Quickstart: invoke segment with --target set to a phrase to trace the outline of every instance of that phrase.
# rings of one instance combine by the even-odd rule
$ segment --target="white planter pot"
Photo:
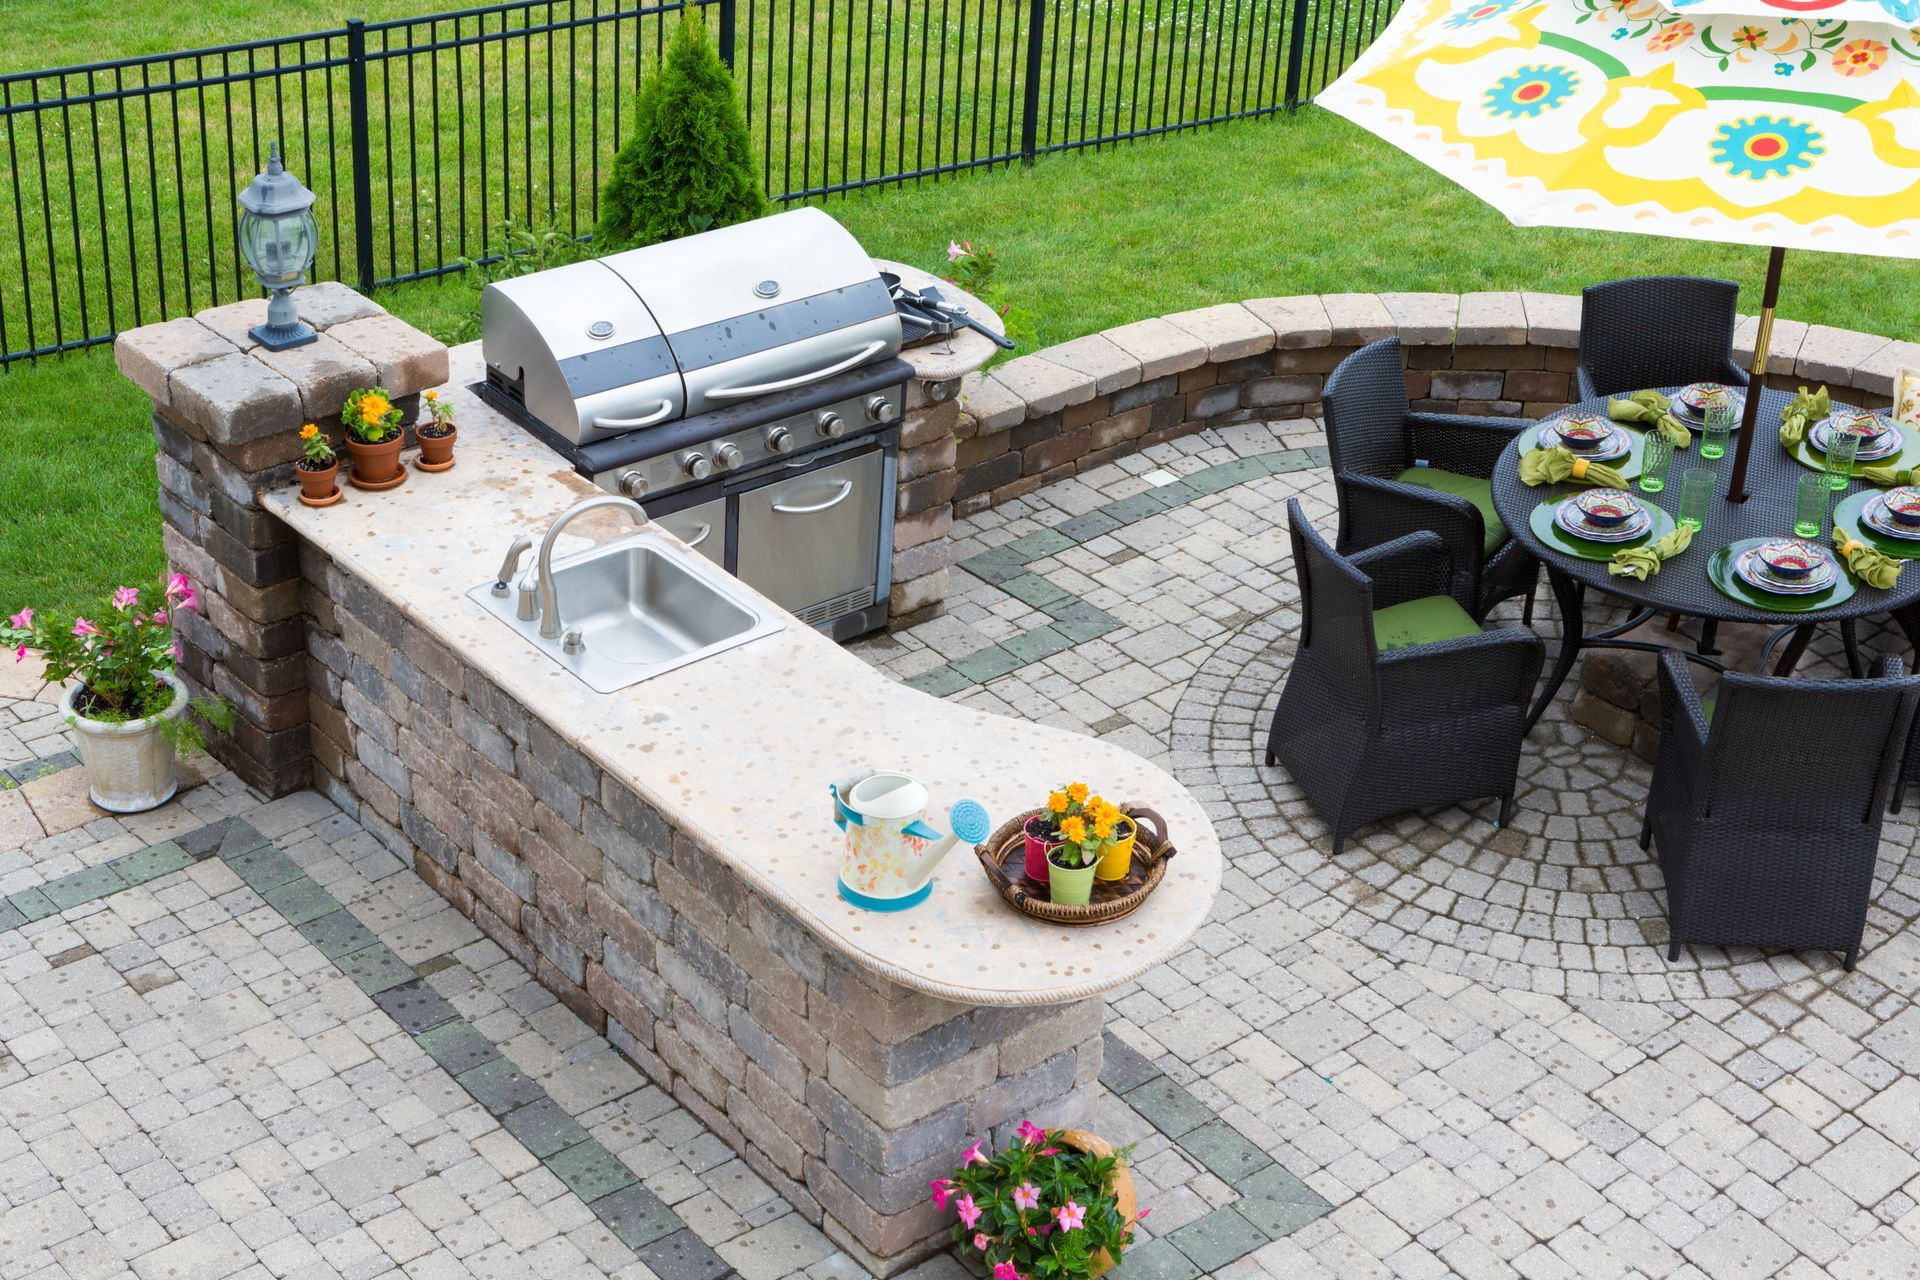
[[[184,685],[173,675],[162,673],[158,677],[170,685],[175,694],[169,707],[157,716],[117,723],[90,720],[73,707],[81,686],[68,687],[60,709],[74,729],[79,754],[85,766],[91,800],[102,809],[117,813],[134,813],[153,809],[169,800],[177,790],[175,751],[160,732],[159,722],[179,719],[186,711],[190,697]]]

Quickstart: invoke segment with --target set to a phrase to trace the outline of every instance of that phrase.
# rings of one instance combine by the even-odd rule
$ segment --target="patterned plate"
[[[1653,527],[1654,519],[1650,511],[1643,505],[1641,510],[1618,526],[1606,527],[1591,524],[1572,500],[1558,504],[1554,514],[1555,523],[1564,531],[1574,536],[1596,542],[1615,543],[1630,541],[1643,535]]]
[[[1631,452],[1631,438],[1625,430],[1591,414],[1569,414],[1562,418],[1540,424],[1538,436],[1541,447],[1566,446],[1575,457],[1598,463],[1609,463],[1629,456]],[[1558,427],[1577,421],[1583,423],[1590,421],[1607,427],[1607,433],[1602,443],[1595,449],[1584,451],[1565,444]]]
[[[1895,536],[1881,531],[1865,518],[1865,511],[1871,505],[1884,499],[1879,490],[1863,490],[1847,497],[1835,507],[1832,517],[1832,526],[1844,534],[1858,539],[1895,559],[1920,559],[1920,536]]]
[[[1734,571],[1734,564],[1739,557],[1768,539],[1752,538],[1733,542],[1714,551],[1707,563],[1707,576],[1716,588],[1731,599],[1756,611],[1784,613],[1813,613],[1832,608],[1852,598],[1858,585],[1850,574],[1842,573],[1824,590],[1798,595],[1786,594],[1753,586]]]
[[[1651,515],[1653,523],[1636,537],[1620,542],[1598,541],[1570,533],[1557,524],[1556,514],[1559,507],[1565,505],[1565,499],[1548,498],[1537,504],[1528,518],[1528,529],[1548,553],[1556,553],[1576,560],[1607,561],[1620,549],[1650,543],[1674,531],[1674,518],[1658,505],[1650,502],[1642,502],[1643,511]]]
[[[1790,596],[1813,595],[1827,590],[1833,586],[1839,572],[1830,557],[1823,568],[1816,570],[1802,583],[1790,583],[1774,578],[1758,558],[1758,545],[1746,550],[1733,558],[1733,571],[1744,581],[1755,588],[1775,594]]]
[[[1905,541],[1920,543],[1920,527],[1904,526],[1893,519],[1887,507],[1885,495],[1878,492],[1870,492],[1862,496],[1867,499],[1862,505],[1859,518],[1872,530],[1883,535]]]
[[[1697,410],[1683,399],[1684,390],[1672,398],[1671,406],[1676,415],[1686,424],[1693,427],[1703,426],[1705,422],[1704,411]],[[1729,386],[1734,412],[1731,430],[1737,433],[1743,424],[1744,417],[1745,393],[1741,388]]]
[[[1869,444],[1863,440],[1860,450],[1856,456],[1856,461],[1878,461],[1899,452],[1904,444],[1901,433],[1890,428]],[[1825,454],[1834,430],[1832,419],[1828,418],[1815,423],[1808,431],[1808,440],[1813,448]]]

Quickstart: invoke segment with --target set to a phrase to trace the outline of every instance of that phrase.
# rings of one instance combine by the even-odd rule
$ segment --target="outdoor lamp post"
[[[248,331],[267,350],[284,350],[316,341],[316,330],[299,320],[290,290],[302,283],[315,257],[318,229],[311,209],[317,197],[282,166],[278,142],[274,142],[266,167],[237,198],[242,210],[237,233],[241,254],[270,296],[266,322]]]

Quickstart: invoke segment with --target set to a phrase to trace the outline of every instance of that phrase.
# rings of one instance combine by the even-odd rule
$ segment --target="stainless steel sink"
[[[517,618],[513,594],[497,595],[491,581],[471,589],[469,596],[537,649],[598,692],[612,692],[782,630],[785,624],[776,614],[753,601],[728,574],[656,533],[644,530],[555,562],[551,568],[553,592],[566,620],[568,637],[542,638],[539,619]],[[577,632],[577,646],[567,642]]]

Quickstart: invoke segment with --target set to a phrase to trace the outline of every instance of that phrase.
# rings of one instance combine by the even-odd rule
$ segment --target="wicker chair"
[[[1517,433],[1533,424],[1524,420],[1413,412],[1407,394],[1401,343],[1393,337],[1370,344],[1344,359],[1328,379],[1323,392],[1324,416],[1340,511],[1337,549],[1348,555],[1419,531],[1435,531],[1445,543],[1457,583],[1473,617],[1480,620],[1499,601],[1516,596],[1526,597],[1526,620],[1530,623],[1538,563],[1509,535],[1493,507],[1490,480],[1498,458]]]
[[[1303,617],[1298,648],[1279,699],[1266,750],[1266,764],[1283,763],[1332,831],[1335,857],[1352,831],[1381,817],[1483,797],[1499,797],[1501,824],[1509,819],[1529,700],[1543,660],[1544,642],[1523,626],[1482,632],[1452,572],[1443,538],[1432,532],[1414,533],[1348,558],[1334,552],[1314,530],[1295,499],[1287,504]]]
[[[1706,381],[1745,386],[1749,377],[1731,358],[1739,286],[1729,281],[1688,277],[1640,277],[1593,285],[1583,290],[1579,362],[1576,373],[1578,399],[1589,400],[1601,396]]]
[[[1920,678],[1905,678],[1898,657],[1881,657],[1867,679],[1826,682],[1725,674],[1709,713],[1680,654],[1661,654],[1662,735],[1641,836],[1642,847],[1654,847],[1666,879],[1670,932],[1669,961],[1687,944],[1843,951],[1845,968],[1853,969],[1862,938],[1884,814],[1920,691]],[[1790,790],[1780,784],[1789,777],[1800,785]]]

